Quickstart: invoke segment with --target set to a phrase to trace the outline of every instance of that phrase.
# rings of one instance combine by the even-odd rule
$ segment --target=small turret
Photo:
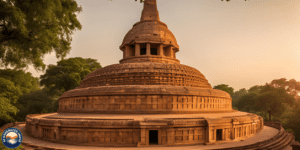
[[[176,59],[176,53],[180,50],[175,37],[171,31],[168,28],[166,24],[160,21],[156,0],[144,0],[144,6],[141,17],[140,21],[133,25],[133,27],[126,35],[120,48],[123,52],[123,58],[119,63],[144,62],[151,62],[168,63],[172,64],[176,63],[180,63],[178,59]]]

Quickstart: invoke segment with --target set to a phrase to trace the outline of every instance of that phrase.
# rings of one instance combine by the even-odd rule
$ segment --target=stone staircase
[[[267,140],[253,144],[249,145],[242,146],[230,148],[216,149],[213,150],[280,150],[290,145],[294,140],[292,136],[286,131],[284,129],[281,125],[277,124],[264,124],[266,125],[274,128],[279,129],[279,133],[273,137]]]

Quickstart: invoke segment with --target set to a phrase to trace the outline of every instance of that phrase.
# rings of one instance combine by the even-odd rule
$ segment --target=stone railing
[[[25,122],[16,122],[12,123],[9,123],[5,125],[0,128],[0,132],[2,132],[6,129],[20,124],[25,124]]]
[[[267,126],[269,126],[275,128],[279,130],[281,130],[282,125],[281,122],[276,122],[268,121],[264,121],[264,125]]]

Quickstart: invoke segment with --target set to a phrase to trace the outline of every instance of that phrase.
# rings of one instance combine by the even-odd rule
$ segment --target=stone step
[[[277,145],[275,144],[280,143],[288,136],[284,131],[283,134],[279,137],[275,138],[271,138],[274,140],[270,140],[266,142],[259,144],[259,146],[266,149],[266,148],[271,147],[273,146],[271,145]]]
[[[223,150],[262,150],[278,148],[280,145],[280,147],[284,147],[287,146],[290,141],[289,136],[283,128],[281,128],[278,134],[273,137],[273,138],[257,143],[249,145],[239,147],[231,148],[227,148],[221,150]],[[220,150],[222,149],[217,149]]]
[[[292,142],[292,138],[288,135],[288,133],[285,134],[287,135],[286,138],[279,142],[274,144],[272,147],[269,148],[274,149],[280,150],[287,146]]]
[[[273,141],[272,142],[265,145],[263,145],[258,149],[268,149],[275,150],[279,150],[287,146],[288,146],[291,141],[291,137],[287,134],[289,133],[284,132],[284,135],[277,139]]]

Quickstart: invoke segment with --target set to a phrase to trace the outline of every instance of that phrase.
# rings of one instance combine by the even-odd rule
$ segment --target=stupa
[[[229,94],[220,90],[213,89],[204,76],[197,69],[181,64],[176,55],[179,49],[176,39],[165,23],[161,22],[155,0],[145,0],[144,7],[140,21],[134,24],[132,28],[125,36],[120,48],[123,53],[123,57],[118,64],[111,65],[94,71],[85,77],[77,88],[63,93],[59,99],[59,109],[57,113],[38,115],[27,115],[26,120],[26,130],[31,136],[50,141],[60,143],[82,145],[105,146],[145,146],[158,145],[167,146],[176,145],[211,144],[237,141],[246,139],[254,135],[262,129],[263,125],[262,117],[249,113],[232,110],[232,100]]]

